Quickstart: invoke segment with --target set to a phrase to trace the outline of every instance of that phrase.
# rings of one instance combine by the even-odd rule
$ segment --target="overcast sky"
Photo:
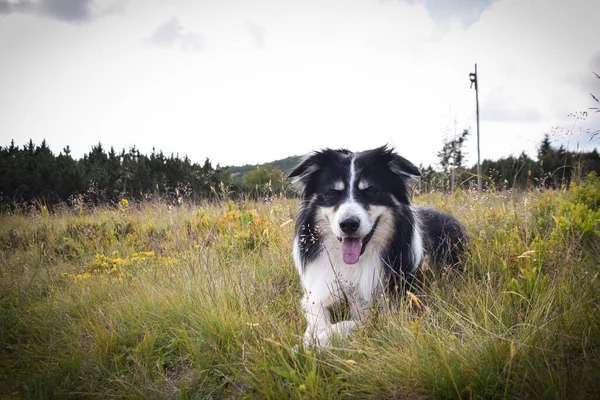
[[[390,143],[414,163],[434,164],[443,138],[465,128],[473,128],[468,143],[468,162],[476,162],[475,92],[469,88],[469,75],[477,61],[480,84],[482,158],[496,158],[525,151],[532,156],[544,132],[573,149],[598,147],[600,138],[590,141],[587,131],[600,129],[600,114],[590,114],[584,121],[568,115],[594,106],[590,91],[600,97],[600,82],[591,71],[600,72],[600,1],[584,0],[237,0],[159,1],[149,0],[0,0],[0,145],[7,146],[13,138],[20,146],[31,138],[38,144],[44,137],[56,153],[69,144],[77,158],[99,141],[118,150],[134,146],[147,154],[154,148],[187,156],[200,163],[207,157],[223,166],[265,162],[325,147],[345,147],[356,151]]]

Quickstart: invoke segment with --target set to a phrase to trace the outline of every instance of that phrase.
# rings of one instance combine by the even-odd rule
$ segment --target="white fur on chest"
[[[343,262],[340,243],[334,238],[329,238],[324,241],[324,247],[317,259],[309,263],[302,270],[300,260],[300,250],[297,238],[294,243],[294,260],[302,281],[307,303],[320,302],[327,306],[344,299],[348,300],[351,308],[365,309],[371,305],[375,296],[379,294],[382,286],[382,261],[378,250],[368,246],[356,264],[350,265]]]

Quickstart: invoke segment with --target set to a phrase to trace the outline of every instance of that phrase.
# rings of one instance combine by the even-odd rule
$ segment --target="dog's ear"
[[[287,177],[293,181],[297,180],[309,175],[314,172],[318,169],[318,153],[311,153],[303,157],[302,157],[298,165],[288,172]]]
[[[421,176],[420,170],[413,164],[409,161],[403,157],[396,154],[392,154],[392,160],[388,164],[391,171],[398,175],[402,175],[408,177],[416,177]]]
[[[315,182],[315,179],[321,170],[328,162],[332,162],[332,160],[338,160],[351,154],[351,152],[345,149],[334,150],[329,148],[319,151],[313,152],[302,158],[298,165],[287,174],[287,178],[291,180],[291,184],[290,187],[303,197],[309,192],[314,191],[314,183],[312,186],[310,182]]]
[[[420,170],[413,164],[409,161],[403,157],[395,153],[393,148],[389,148],[385,145],[375,150],[380,151],[384,155],[385,155],[388,161],[387,164],[390,170],[397,175],[411,178],[421,176]]]
[[[320,169],[320,163],[321,153],[315,152],[307,155],[302,158],[297,166],[292,169],[287,175],[287,178],[291,181],[290,188],[303,196],[308,181],[314,173]]]

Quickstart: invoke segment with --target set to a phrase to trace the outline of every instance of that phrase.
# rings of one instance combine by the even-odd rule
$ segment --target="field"
[[[298,343],[305,326],[299,303],[302,294],[290,253],[296,200],[283,198],[267,202],[237,202],[225,200],[201,205],[169,206],[163,202],[135,203],[124,199],[118,207],[62,211],[52,215],[44,208],[0,217],[0,397],[13,398],[425,398],[600,398],[600,181],[594,176],[563,191],[432,194],[418,196],[415,201],[454,213],[466,225],[470,239],[463,272],[428,269],[422,279],[423,286],[382,312],[375,312],[359,332],[327,349],[305,349]]]

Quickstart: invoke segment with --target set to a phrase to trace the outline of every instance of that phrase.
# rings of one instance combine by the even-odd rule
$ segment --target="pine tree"
[[[552,147],[550,139],[548,134],[545,134],[543,139],[538,148],[538,154],[537,152],[538,160],[538,161],[541,160],[548,154],[552,151]]]

